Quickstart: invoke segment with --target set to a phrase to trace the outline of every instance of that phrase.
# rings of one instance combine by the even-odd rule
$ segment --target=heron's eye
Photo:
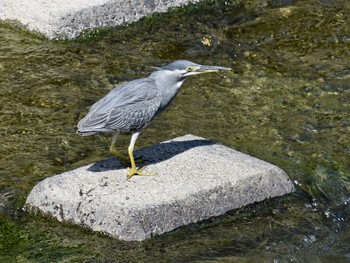
[[[194,67],[192,66],[188,66],[186,69],[187,72],[190,72],[194,70]]]

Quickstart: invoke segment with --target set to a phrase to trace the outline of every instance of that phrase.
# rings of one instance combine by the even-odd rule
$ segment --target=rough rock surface
[[[137,21],[141,18],[156,12],[165,12],[170,8],[200,1],[201,0],[174,0],[170,1],[160,0],[136,0],[132,1],[118,0],[35,0],[28,1],[17,0],[0,0],[0,19],[5,20],[16,20],[25,25],[31,30],[39,32],[51,39],[61,39],[65,38],[70,39],[77,37],[83,30],[106,26],[110,27]]]
[[[137,156],[141,155],[147,160],[146,171],[157,174],[153,176],[135,176],[126,181],[126,169],[117,159],[113,158],[47,178],[34,187],[26,201],[26,206],[38,209],[55,217],[61,221],[69,221],[79,225],[87,226],[93,230],[103,232],[122,240],[141,240],[170,231],[178,227],[223,214],[227,211],[269,198],[283,195],[294,191],[293,185],[284,171],[273,165],[216,143],[192,135],[188,135],[135,151]]]

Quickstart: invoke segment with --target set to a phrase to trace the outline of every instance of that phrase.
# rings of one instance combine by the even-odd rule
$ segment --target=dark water
[[[312,262],[350,262],[349,196],[350,185],[350,4],[348,0],[326,0],[282,1],[212,1],[147,19],[130,26],[112,30],[100,30],[72,42],[50,41],[7,23],[0,23],[0,158],[0,262]],[[26,196],[34,185],[46,177],[99,160],[109,158],[109,136],[78,137],[75,133],[75,126],[91,104],[110,90],[115,83],[145,76],[152,71],[151,66],[163,65],[175,59],[187,59],[200,63],[233,67],[233,72],[201,76],[188,80],[169,110],[163,113],[138,139],[137,148],[189,133],[211,139],[275,164],[284,169],[295,183],[297,190],[294,194],[247,207],[199,224],[189,226],[157,238],[138,243],[121,242],[72,226],[64,226],[53,220],[24,213],[21,208]],[[122,136],[119,141],[120,149],[126,149],[130,136]]]

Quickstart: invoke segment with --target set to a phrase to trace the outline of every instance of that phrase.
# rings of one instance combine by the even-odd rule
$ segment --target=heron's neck
[[[172,101],[176,96],[180,89],[184,81],[184,79],[183,79],[179,81],[178,79],[171,76],[168,76],[163,73],[155,79],[156,84],[159,89],[161,93],[162,100],[161,105],[161,111],[165,109]]]

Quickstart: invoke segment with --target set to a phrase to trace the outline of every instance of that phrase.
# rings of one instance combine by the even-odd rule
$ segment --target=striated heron
[[[136,79],[116,87],[92,106],[86,116],[77,125],[78,128],[77,133],[81,135],[88,135],[100,132],[113,132],[112,142],[110,148],[111,153],[115,155],[125,162],[130,162],[131,166],[128,170],[128,179],[135,175],[148,175],[143,173],[141,169],[137,169],[134,158],[133,153],[135,143],[142,129],[149,125],[152,120],[161,112],[166,109],[171,102],[176,96],[185,79],[190,76],[206,73],[231,70],[230,68],[217,66],[210,66],[197,64],[190,61],[182,60],[177,60],[165,66],[158,68],[146,78]],[[130,144],[128,148],[128,153],[129,159],[117,151],[115,145],[118,133],[123,132],[132,133]]]

